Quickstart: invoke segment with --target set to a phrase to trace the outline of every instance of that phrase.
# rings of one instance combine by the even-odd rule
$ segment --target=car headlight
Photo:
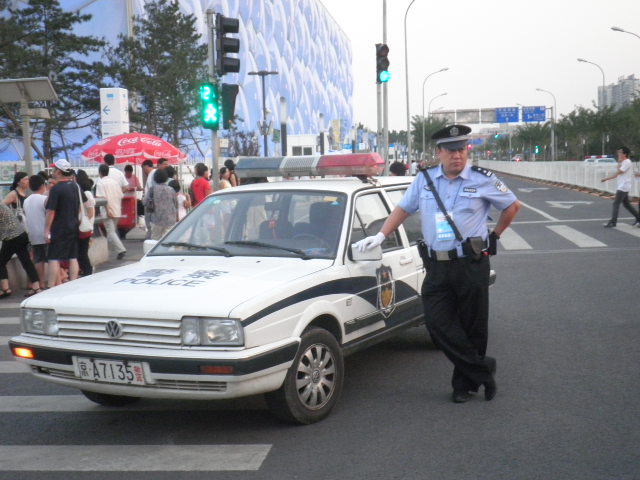
[[[20,313],[23,331],[27,333],[32,333],[56,336],[58,335],[59,329],[56,311],[49,309],[45,309],[23,308]]]
[[[244,334],[241,322],[235,319],[199,317],[183,317],[182,322],[182,341],[184,345],[236,346],[240,346],[244,345]]]

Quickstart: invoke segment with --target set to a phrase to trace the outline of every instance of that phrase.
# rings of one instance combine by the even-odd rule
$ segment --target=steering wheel
[[[291,238],[294,240],[303,239],[305,238],[310,239],[320,244],[321,247],[326,249],[330,252],[332,250],[330,245],[323,239],[322,238],[312,234],[308,233],[300,233],[295,235]]]

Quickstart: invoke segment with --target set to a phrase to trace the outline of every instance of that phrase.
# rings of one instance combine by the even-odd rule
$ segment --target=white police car
[[[412,217],[376,251],[359,253],[349,247],[354,242],[377,232],[413,177],[364,178],[355,177],[253,184],[214,193],[178,224],[138,262],[61,285],[25,300],[21,307],[22,334],[9,341],[15,358],[29,365],[35,377],[79,389],[91,400],[104,405],[123,405],[145,397],[197,399],[224,399],[266,393],[268,405],[279,418],[305,424],[320,420],[330,413],[340,394],[344,377],[344,356],[421,322],[423,315],[419,292],[425,273],[415,242],[421,237],[419,220]],[[375,153],[338,156],[269,158],[240,158],[236,170],[241,177],[273,175],[275,170],[294,175],[369,174],[380,169],[382,160]]]

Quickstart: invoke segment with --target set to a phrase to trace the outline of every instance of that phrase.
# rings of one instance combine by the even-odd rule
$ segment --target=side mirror
[[[351,244],[349,250],[349,258],[353,261],[382,261],[382,247],[378,246],[372,249],[361,252]]]
[[[157,240],[147,239],[146,239],[143,244],[143,253],[146,255],[158,242]]]

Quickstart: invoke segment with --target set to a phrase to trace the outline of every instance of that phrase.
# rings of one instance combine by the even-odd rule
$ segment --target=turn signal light
[[[34,359],[34,354],[32,350],[28,348],[20,347],[15,347],[13,350],[14,356],[22,358],[30,359]]]

